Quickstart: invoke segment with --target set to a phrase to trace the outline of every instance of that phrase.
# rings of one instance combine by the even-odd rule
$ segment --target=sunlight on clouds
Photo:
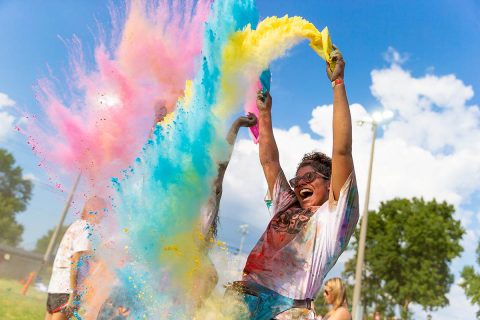
[[[95,106],[101,109],[106,109],[115,107],[119,107],[121,105],[121,101],[118,95],[114,93],[110,93],[104,94],[99,92],[95,98]]]

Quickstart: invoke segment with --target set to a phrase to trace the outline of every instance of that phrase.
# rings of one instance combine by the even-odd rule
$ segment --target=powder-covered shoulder
[[[271,201],[273,206],[274,214],[287,208],[294,204],[294,202],[298,201],[286,178],[284,173],[282,169],[280,169],[273,189],[273,195]]]
[[[275,198],[279,193],[290,190],[291,192],[291,190],[290,186],[282,169],[280,169],[275,182],[273,190],[273,199],[271,200],[275,200]]]
[[[343,202],[352,191],[356,193],[357,193],[357,184],[356,179],[355,172],[353,169],[341,188],[339,196],[337,200],[335,200],[333,193],[334,192],[330,189],[328,204],[329,202],[329,209],[330,211],[335,210],[339,203]]]

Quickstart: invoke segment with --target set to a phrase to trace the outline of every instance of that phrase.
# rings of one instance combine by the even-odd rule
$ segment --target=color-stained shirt
[[[274,214],[266,230],[248,257],[244,271],[244,280],[255,282],[292,299],[314,299],[321,289],[324,278],[346,247],[357,223],[359,215],[358,204],[358,194],[354,172],[352,172],[342,187],[337,201],[334,200],[332,192],[329,198],[322,206],[308,209],[302,209],[295,194],[288,183],[282,170],[280,172],[274,185],[272,202]]]
[[[71,224],[65,233],[60,244],[53,264],[52,273],[48,289],[48,293],[71,293],[70,282],[71,257],[77,252],[88,251],[92,250],[92,244],[90,238],[92,227],[84,220],[77,220]]]

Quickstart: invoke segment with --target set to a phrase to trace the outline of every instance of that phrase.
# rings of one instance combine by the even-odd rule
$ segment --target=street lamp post
[[[241,225],[240,226],[241,238],[239,248],[239,255],[241,255],[243,248],[244,243],[246,235],[248,234],[248,229],[249,225],[247,224],[243,224]]]
[[[248,233],[249,224],[241,224],[239,228],[241,233],[241,237],[238,254],[238,271],[242,272],[242,266],[244,265],[244,261],[242,259],[242,254],[245,238]]]
[[[358,246],[356,267],[355,278],[355,284],[354,288],[352,305],[353,307],[353,315],[352,319],[359,319],[357,314],[361,313],[359,309],[360,307],[360,299],[361,289],[362,275],[364,260],[365,243],[366,239],[368,219],[368,208],[369,202],[371,181],[372,169],[374,154],[375,143],[376,139],[377,123],[374,121],[371,122],[372,136],[372,140],[371,144],[369,165],[365,199],[361,224],[360,233],[360,237]],[[362,122],[362,124],[366,122]]]
[[[362,281],[362,274],[364,263],[365,244],[366,240],[368,221],[368,210],[370,194],[372,171],[377,130],[378,123],[393,117],[393,112],[386,110],[382,113],[374,113],[372,119],[358,121],[357,124],[361,126],[364,124],[371,124],[372,135],[370,153],[367,182],[363,213],[360,230],[360,237],[358,245],[357,258],[355,276],[355,283],[352,302],[352,319],[357,320],[361,317],[362,313],[360,300]]]

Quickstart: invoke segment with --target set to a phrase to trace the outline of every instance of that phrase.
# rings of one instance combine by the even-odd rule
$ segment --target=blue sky
[[[480,3],[473,1],[376,1],[336,2],[316,1],[258,0],[260,17],[275,15],[299,15],[314,23],[319,29],[328,26],[333,40],[344,54],[347,65],[345,79],[350,102],[357,105],[352,110],[354,118],[385,107],[394,110],[397,117],[381,130],[373,178],[371,207],[375,208],[380,201],[397,196],[423,196],[427,199],[435,197],[454,203],[468,233],[465,243],[478,241],[480,225],[479,187],[474,178],[480,178],[479,158],[473,155],[478,148],[479,114],[473,111],[479,105],[480,65],[477,60],[480,55]],[[86,46],[86,55],[91,54],[98,23],[108,28],[107,2],[62,0],[38,1],[0,0],[0,90],[12,103],[0,103],[0,112],[18,118],[18,110],[38,111],[39,106],[34,97],[33,87],[38,79],[51,73],[60,79],[68,69],[68,52],[63,40],[77,35]],[[289,152],[289,143],[303,139],[298,147],[328,147],[328,132],[318,127],[327,117],[332,96],[324,71],[324,64],[304,42],[291,50],[287,57],[273,64],[272,94],[274,98],[274,125],[277,129],[280,151]],[[221,237],[234,246],[238,245],[237,222],[251,222],[251,231],[246,243],[248,250],[255,242],[269,218],[254,200],[263,197],[264,186],[258,164],[242,160],[255,153],[255,146],[242,134],[225,181],[225,194],[221,209],[223,214]],[[46,181],[46,176],[37,166],[38,161],[21,138],[12,131],[0,130],[0,146],[12,152],[27,176],[34,177],[34,195],[27,211],[19,215],[18,219],[25,227],[23,246],[32,249],[36,240],[55,224],[67,195],[59,192]],[[368,146],[368,129],[355,128],[354,147],[359,187],[363,190]],[[243,201],[236,190],[227,188],[246,172],[255,173],[259,180],[246,180],[245,185],[254,184],[260,195],[250,201],[254,204],[240,206],[246,213],[231,212]],[[466,247],[464,255],[452,265],[457,273],[464,264],[473,264],[473,245]],[[303,150],[293,149],[290,154],[283,157],[285,171],[290,173]],[[457,304],[457,309],[448,309],[438,312],[437,316],[455,318],[463,305]],[[438,168],[439,174],[422,176],[429,168]],[[462,126],[462,119],[475,121],[468,127]],[[67,221],[74,218],[73,209]]]

